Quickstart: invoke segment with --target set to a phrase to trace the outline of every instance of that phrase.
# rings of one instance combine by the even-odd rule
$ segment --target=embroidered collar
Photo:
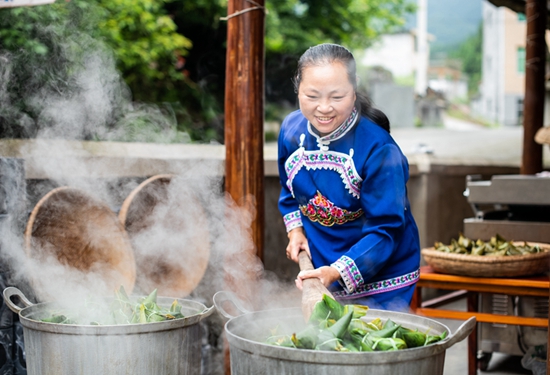
[[[354,107],[351,114],[347,120],[331,133],[327,135],[321,137],[313,128],[310,122],[308,120],[308,132],[317,138],[317,142],[320,148],[324,150],[328,150],[328,144],[332,141],[336,140],[342,137],[352,128],[355,123],[358,116],[357,109]]]

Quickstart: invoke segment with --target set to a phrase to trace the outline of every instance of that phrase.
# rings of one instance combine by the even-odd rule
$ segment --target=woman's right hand
[[[308,242],[302,227],[298,227],[288,232],[289,243],[286,249],[287,258],[297,263],[299,262],[298,257],[298,253],[303,250],[307,252],[311,258]]]

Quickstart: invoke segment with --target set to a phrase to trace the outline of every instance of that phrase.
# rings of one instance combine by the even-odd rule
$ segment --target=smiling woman
[[[299,86],[298,97],[302,113],[319,132],[323,136],[328,134],[333,131],[348,118],[354,107],[356,97],[353,85],[347,80],[343,80],[340,78],[346,75],[346,68],[344,64],[337,62],[330,65],[325,65],[319,66],[314,69],[308,69],[304,71],[303,83]]]
[[[344,47],[333,44],[321,44],[307,50],[300,59],[294,81],[300,108],[285,118],[280,131],[278,161],[282,188],[279,205],[288,233],[287,257],[298,263],[299,251],[306,251],[311,257],[315,269],[298,273],[296,285],[301,289],[303,279],[319,278],[338,300],[352,300],[354,304],[361,304],[376,308],[407,310],[419,275],[420,249],[418,231],[410,210],[406,187],[409,163],[389,133],[389,121],[383,113],[373,108],[367,98],[357,91],[356,65],[353,55]]]

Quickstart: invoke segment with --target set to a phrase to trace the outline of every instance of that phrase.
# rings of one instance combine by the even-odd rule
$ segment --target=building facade
[[[482,9],[483,13],[482,78],[479,101],[475,107],[479,115],[489,121],[502,126],[518,126],[522,124],[523,118],[523,101],[525,89],[525,56],[526,22],[524,14],[516,13],[505,7],[497,7],[484,0]]]

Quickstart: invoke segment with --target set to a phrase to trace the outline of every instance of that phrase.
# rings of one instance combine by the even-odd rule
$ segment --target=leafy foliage
[[[105,38],[106,43],[114,49],[120,70],[124,73],[125,81],[132,86],[145,85],[142,89],[147,89],[157,81],[168,81],[181,80],[181,74],[177,70],[177,61],[183,58],[192,46],[190,40],[176,32],[176,26],[172,19],[167,15],[163,6],[166,1],[144,0],[139,1],[131,0],[111,0],[105,1],[99,0],[102,17],[97,24],[96,36]]]
[[[80,114],[73,114],[71,119],[79,123],[75,132],[61,134],[70,138],[88,139],[109,138],[108,134],[126,114],[131,113],[138,119],[150,118],[148,111],[134,111],[135,107],[130,104],[130,92],[117,74],[110,70],[114,60],[131,86],[156,92],[156,87],[163,79],[167,82],[184,81],[186,77],[177,70],[177,59],[186,54],[191,47],[190,40],[175,32],[176,26],[163,8],[163,2],[148,0],[133,1],[74,0],[67,2],[59,2],[47,6],[0,9],[0,33],[2,64],[0,72],[6,85],[0,88],[0,94],[5,104],[0,111],[0,128],[3,137],[34,137],[40,131],[62,121],[60,115],[68,122],[71,110],[78,106]],[[100,82],[90,82],[88,77],[95,74]],[[135,121],[136,127],[144,121]],[[88,106],[84,99],[91,99]]]
[[[83,105],[90,98],[83,91],[104,90],[95,96],[110,104],[107,109],[95,109],[72,117],[87,123],[72,137],[87,139],[97,139],[182,141],[182,131],[198,141],[223,140],[223,111],[227,23],[219,19],[227,14],[226,0],[64,0],[54,4],[36,7],[0,9],[0,98],[4,104],[0,110],[0,137],[33,137],[56,122],[48,109],[53,105],[46,98],[59,98],[53,106],[62,111],[68,103]],[[318,0],[266,0],[266,100],[292,107],[295,96],[290,80],[298,58],[309,46],[324,42],[341,43],[352,49],[368,47],[380,33],[387,32],[403,24],[405,14],[413,9],[412,0],[337,0],[329,2]],[[100,64],[115,64],[122,77],[111,73],[95,82],[86,81],[86,71],[90,69],[91,55]],[[161,125],[155,121],[166,113],[170,119]],[[154,103],[153,108],[144,103]]]
[[[455,51],[450,54],[450,57],[454,58],[462,62],[462,71],[468,75],[468,86],[469,96],[475,96],[478,92],[479,85],[481,81],[482,55],[482,25],[480,24],[476,33],[465,40]]]
[[[328,5],[326,1],[318,0],[267,0],[266,5],[269,12],[266,18],[266,49],[268,53],[281,53],[299,55],[310,46],[324,42],[340,43],[350,48],[366,48],[382,33],[389,32],[404,24],[404,15],[414,10],[414,5],[407,0],[333,0]]]
[[[391,32],[403,26],[405,22],[405,15],[415,10],[415,3],[408,0],[335,0],[328,3],[323,0],[267,0],[266,5],[269,12],[266,17],[266,97],[268,101],[281,102],[292,102],[295,98],[294,89],[290,79],[296,68],[296,64],[299,57],[308,47],[321,43],[335,43],[344,45],[352,50],[368,48],[382,33]]]

